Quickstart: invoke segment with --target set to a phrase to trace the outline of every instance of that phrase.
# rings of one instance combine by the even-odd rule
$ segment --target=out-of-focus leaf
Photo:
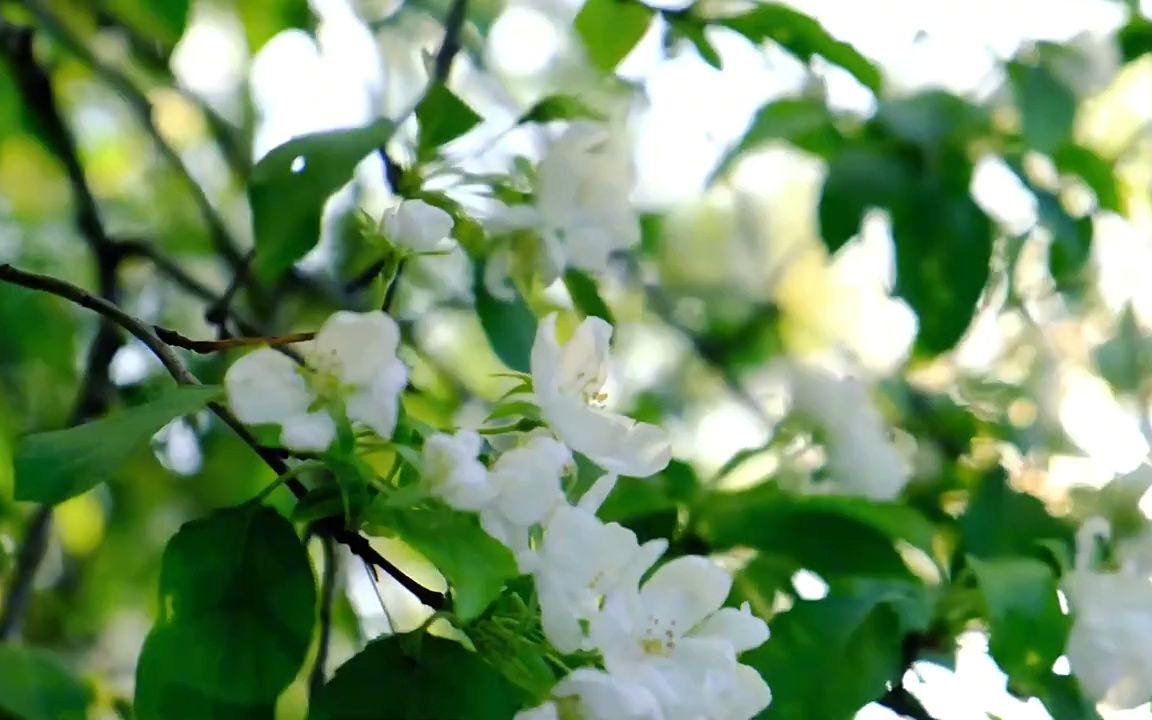
[[[835,252],[857,234],[866,211],[871,207],[892,207],[902,203],[915,186],[915,176],[907,164],[891,154],[867,146],[853,146],[841,152],[831,161],[820,198],[818,210],[822,239],[831,252]]]
[[[324,205],[330,196],[351,180],[354,169],[364,157],[386,143],[394,131],[394,125],[385,119],[364,127],[327,131],[301,136],[273,149],[259,161],[253,169],[248,188],[257,251],[254,266],[258,275],[266,279],[274,278],[313,248],[319,240],[321,215]]]
[[[181,650],[160,660],[176,667],[157,673],[174,672],[182,685],[211,700],[242,707],[259,707],[272,701],[294,679],[306,656],[311,642],[315,615],[316,587],[308,554],[291,523],[267,506],[250,504],[215,512],[208,517],[185,524],[170,541],[164,553],[160,583],[161,615],[157,627],[167,636],[161,641]]]
[[[518,295],[511,301],[504,301],[489,294],[484,283],[484,261],[477,261],[475,265],[474,288],[476,308],[482,328],[497,356],[510,369],[521,372],[529,372],[531,350],[536,334],[537,321],[531,310]]]
[[[1078,175],[1096,195],[1097,203],[1101,209],[1121,212],[1120,194],[1112,165],[1089,149],[1074,144],[1065,144],[1053,153],[1052,158],[1060,172]]]
[[[562,120],[603,120],[605,116],[587,105],[576,96],[564,94],[556,94],[545,97],[536,103],[518,119],[517,124],[536,123],[545,123]]]
[[[1093,349],[1093,360],[1102,377],[1115,389],[1122,392],[1134,392],[1139,388],[1142,378],[1147,376],[1152,358],[1149,353],[1149,343],[1145,338],[1130,304],[1123,310],[1113,336]]]
[[[1044,547],[1050,544],[1065,548],[1069,558],[1073,544],[1073,531],[1067,523],[1050,515],[1041,501],[1033,496],[1012,490],[1007,483],[1002,470],[987,472],[972,491],[967,509],[959,521],[963,552],[984,559],[1011,556],[1044,558],[1050,554]]]
[[[1015,61],[1008,64],[1008,74],[1012,85],[1021,119],[1023,135],[1031,147],[1043,153],[1054,153],[1070,139],[1076,114],[1077,101],[1074,93],[1068,88],[1044,65],[1033,65]]]
[[[633,0],[586,0],[575,20],[575,28],[583,43],[589,60],[594,67],[605,72],[612,71],[645,34],[654,16],[654,11],[641,3]]]
[[[877,112],[876,121],[895,137],[933,151],[937,146],[964,142],[987,131],[988,121],[984,112],[956,95],[940,90],[927,90],[915,94],[882,101]]]
[[[426,160],[434,156],[438,148],[463,135],[482,121],[481,117],[443,83],[435,83],[425,94],[414,111],[419,124],[418,156],[422,160]]]
[[[1124,27],[1119,30],[1117,37],[1120,45],[1122,56],[1125,62],[1130,62],[1152,51],[1152,21],[1135,13],[1132,19]]]
[[[307,0],[245,0],[234,5],[243,26],[249,49],[253,55],[260,50],[267,41],[283,30],[294,28],[306,30],[312,21],[312,14]]]
[[[388,513],[385,522],[408,544],[427,557],[447,579],[452,590],[453,610],[461,621],[467,622],[477,617],[498,597],[507,581],[518,574],[516,563],[510,551],[482,529],[475,515],[456,512],[445,508],[397,510]]]
[[[102,4],[105,10],[134,29],[143,36],[150,36],[169,48],[174,45],[183,35],[189,18],[190,0],[104,0]]]
[[[42,650],[7,643],[0,645],[0,716],[12,715],[19,720],[85,720],[88,716],[88,707],[92,700],[92,691],[68,670],[56,657]]]
[[[714,20],[715,24],[727,27],[743,35],[756,44],[770,39],[805,62],[817,55],[849,72],[862,84],[878,94],[882,91],[882,77],[876,66],[852,46],[831,36],[820,23],[811,17],[780,3],[769,2],[758,5],[755,9],[740,15]]]
[[[1096,704],[1084,696],[1075,677],[1071,675],[1058,675],[1052,672],[1046,679],[1045,687],[1039,696],[1054,720],[1101,720],[1101,716],[1096,709]]]
[[[685,16],[672,15],[664,17],[669,23],[669,28],[672,40],[681,37],[688,40],[696,50],[701,59],[717,70],[722,70],[722,60],[718,52],[707,36],[707,25],[697,18]]]
[[[1058,197],[1047,191],[1036,191],[1040,221],[1052,235],[1048,259],[1049,271],[1058,289],[1065,290],[1073,288],[1081,281],[1083,270],[1090,257],[1093,234],[1093,225],[1090,217],[1073,218],[1064,208]]]
[[[712,181],[727,172],[741,155],[768,141],[783,140],[809,152],[828,158],[840,147],[843,139],[835,126],[832,114],[824,103],[810,98],[786,98],[770,102],[760,108],[742,137],[733,149],[726,154],[712,175]]]
[[[1057,594],[1057,581],[1049,566],[1038,560],[1027,558],[1002,558],[983,560],[970,556],[968,562],[975,575],[986,606],[990,628],[990,652],[1000,666],[1019,687],[1033,693],[1039,693],[1055,662],[1063,652],[1068,629],[1068,618],[1061,611]]]
[[[595,281],[586,274],[576,269],[570,269],[564,272],[563,279],[575,306],[584,317],[593,316],[598,317],[614,325],[615,321],[612,312],[600,295]]]
[[[366,648],[340,667],[319,693],[310,711],[309,720],[376,720],[385,716],[394,720],[508,720],[524,705],[520,692],[475,653],[469,651],[455,642],[432,636],[414,637],[408,635],[386,637],[372,641]]]
[[[535,643],[533,638],[517,633],[509,633],[499,622],[522,618],[525,610],[523,604],[510,608],[513,612],[500,615],[501,605],[515,603],[520,598],[509,592],[498,602],[492,613],[493,618],[485,617],[468,627],[467,634],[479,653],[510,682],[528,694],[531,699],[527,704],[532,707],[545,701],[556,683],[557,678],[544,657],[541,646]]]
[[[15,495],[18,500],[55,504],[86,491],[115,474],[124,462],[148,442],[152,436],[173,419],[198,411],[220,394],[220,388],[209,386],[175,386],[151,401],[116,414],[72,428],[26,436],[19,442],[14,460],[16,482]]]
[[[859,595],[841,596],[831,595],[820,601],[800,601],[790,610],[774,619],[770,641],[743,656],[743,661],[754,667],[771,682],[773,701],[761,716],[765,720],[850,720],[862,706],[883,696],[888,682],[898,677],[902,659],[902,634],[896,612],[873,592]]]

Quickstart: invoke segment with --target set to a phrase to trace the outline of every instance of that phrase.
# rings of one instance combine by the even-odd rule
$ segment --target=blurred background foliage
[[[259,283],[232,300],[237,314],[274,334],[313,329],[334,309],[378,305],[381,287],[352,282],[378,255],[357,211],[376,217],[396,192],[431,196],[476,216],[518,185],[484,180],[538,154],[550,120],[587,115],[627,121],[636,150],[644,234],[641,249],[595,286],[577,272],[555,286],[518,282],[532,312],[612,314],[622,363],[613,400],[635,416],[670,427],[677,459],[660,477],[621,485],[604,510],[645,537],[674,534],[678,552],[721,552],[737,569],[737,596],[771,621],[773,640],[751,654],[776,694],[766,718],[1098,717],[1059,664],[1068,627],[1054,587],[1071,562],[1073,530],[1082,518],[1102,514],[1130,538],[1145,531],[1152,315],[1152,22],[1139,2],[808,2],[752,4],[712,0],[658,7],[614,0],[479,0],[469,3],[447,96],[409,117],[442,34],[449,2],[348,0],[0,0],[0,260],[101,291],[100,247],[117,255],[116,301],[132,314],[197,339],[217,333],[211,312],[254,243]],[[106,483],[58,505],[19,633],[27,645],[46,649],[88,689],[70,700],[96,718],[125,714],[138,656],[156,607],[160,553],[181,522],[252,497],[274,477],[226,428],[203,413],[170,424]],[[0,602],[5,602],[39,510],[13,500],[12,452],[19,437],[92,417],[136,405],[170,383],[157,362],[134,340],[111,345],[110,394],[84,387],[98,325],[93,316],[55,298],[0,283]],[[524,316],[493,303],[481,281],[484,234],[478,225],[452,257],[414,260],[399,277],[395,306],[413,373],[405,410],[436,428],[479,423],[506,386],[497,374],[523,356]],[[875,398],[914,470],[899,504],[817,492],[819,457],[806,430],[789,420],[777,359],[840,352],[876,381]],[[380,629],[379,605],[353,566],[337,604],[336,665]],[[319,178],[292,189],[260,158],[293,136],[338,128],[366,128],[315,146]],[[193,371],[206,383],[220,382],[230,356],[187,354]],[[303,678],[279,702],[282,718],[303,717]],[[0,647],[0,709],[16,693]],[[371,149],[385,140],[398,167],[387,169]],[[390,539],[381,544],[399,557],[413,554]],[[398,127],[369,125],[378,118],[406,118]]]

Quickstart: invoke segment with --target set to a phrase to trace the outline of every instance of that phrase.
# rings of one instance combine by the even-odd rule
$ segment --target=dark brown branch
[[[223,295],[209,305],[204,313],[205,320],[217,327],[217,334],[219,339],[224,339],[230,336],[227,326],[233,299],[238,291],[247,281],[255,253],[254,249],[246,253],[239,266],[235,268],[232,279]]]
[[[315,337],[315,332],[303,332],[280,336],[233,337],[217,340],[196,340],[189,338],[174,330],[154,325],[152,329],[160,339],[169,345],[192,351],[201,354],[210,354],[243,347],[276,346],[305,342],[311,340]]]
[[[12,575],[12,580],[2,608],[0,612],[0,641],[6,641],[16,636],[32,594],[34,578],[47,550],[52,520],[52,508],[46,505],[37,508],[25,531],[25,536],[18,553]]]
[[[467,0],[453,0],[445,19],[445,33],[442,41],[433,63],[432,78],[433,83],[442,83],[447,81],[454,61],[461,48],[461,35],[467,14]]]

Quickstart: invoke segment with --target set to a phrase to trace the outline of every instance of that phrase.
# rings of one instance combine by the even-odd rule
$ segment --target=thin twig
[[[321,543],[323,554],[323,571],[319,611],[319,633],[317,653],[309,681],[309,691],[310,701],[314,702],[326,680],[326,670],[332,622],[332,611],[337,575],[337,567],[338,557],[332,542],[328,537],[321,537]]]
[[[217,327],[218,339],[222,340],[230,336],[227,325],[233,299],[240,288],[246,283],[255,253],[254,249],[246,253],[239,266],[235,268],[232,279],[225,291],[219,298],[210,304],[204,313],[205,320]]]
[[[280,336],[233,337],[217,340],[196,340],[189,338],[174,330],[153,324],[152,329],[160,339],[169,345],[182,348],[201,354],[211,354],[243,347],[266,346],[277,346],[305,342],[314,339],[316,332],[303,332]]]
[[[467,0],[453,0],[445,19],[445,33],[433,64],[432,83],[442,83],[447,81],[454,61],[461,48],[460,38],[467,14]]]
[[[14,566],[9,590],[0,613],[0,642],[9,640],[17,634],[33,590],[33,580],[46,552],[52,520],[52,507],[45,505],[38,508],[29,523]]]

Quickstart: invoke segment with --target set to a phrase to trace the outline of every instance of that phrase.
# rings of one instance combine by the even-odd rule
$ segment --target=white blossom
[[[1070,667],[1086,694],[1097,701],[1119,708],[1134,708],[1148,701],[1152,694],[1152,584],[1147,577],[1079,570],[1065,577],[1064,586],[1074,618],[1066,649]]]
[[[417,253],[425,253],[446,250],[450,245],[444,242],[451,235],[454,225],[454,221],[449,213],[422,200],[413,199],[402,201],[396,206],[385,212],[382,223],[387,239],[396,246]]]
[[[540,706],[519,712],[514,720],[663,720],[664,716],[655,697],[643,686],[595,669],[579,668],[562,679],[552,691],[552,699]]]
[[[481,509],[496,497],[497,490],[489,480],[487,468],[477,458],[483,441],[475,431],[462,430],[453,435],[438,433],[429,436],[425,441],[423,449],[423,478],[432,492],[440,497],[452,507],[462,510],[473,511]]]
[[[598,317],[587,317],[577,328],[570,340],[561,347],[556,337],[556,314],[551,314],[540,323],[531,354],[531,367],[535,394],[544,418],[563,442],[611,473],[637,477],[647,477],[664,469],[671,459],[668,434],[658,426],[633,420],[605,409],[603,388],[609,373],[609,342],[612,332],[612,326]]]
[[[407,369],[396,356],[400,334],[393,320],[382,312],[358,313],[340,311],[332,315],[320,329],[310,347],[305,350],[305,366],[298,366],[289,358],[269,348],[262,348],[241,358],[230,367],[224,378],[229,404],[240,420],[248,424],[277,423],[281,428],[280,442],[287,448],[303,451],[323,451],[329,447],[336,434],[336,424],[331,412],[339,406],[349,420],[363,424],[382,437],[390,437],[395,425],[398,408],[398,395],[407,382]]]

